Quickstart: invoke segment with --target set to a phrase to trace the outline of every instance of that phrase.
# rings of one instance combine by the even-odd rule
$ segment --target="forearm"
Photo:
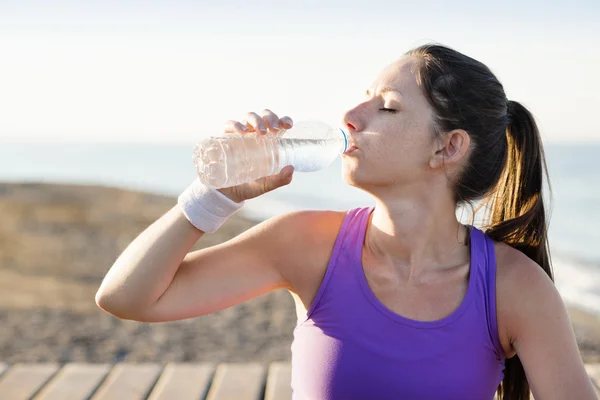
[[[186,218],[179,206],[175,206],[141,233],[122,253],[115,262],[105,277],[96,295],[96,301],[99,307],[110,313],[122,318],[132,318],[137,314],[150,308],[168,288],[185,256],[204,233],[193,226]]]

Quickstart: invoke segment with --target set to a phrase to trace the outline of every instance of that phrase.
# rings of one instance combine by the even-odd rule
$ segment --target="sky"
[[[82,141],[188,143],[210,135],[221,134],[224,121],[244,119],[247,112],[269,109],[297,120],[314,119],[340,125],[344,111],[360,101],[379,71],[411,48],[431,41],[447,45],[487,64],[504,85],[508,98],[525,104],[536,116],[543,138],[549,142],[600,140],[600,130],[595,117],[600,105],[600,1],[453,1],[431,0],[409,1],[240,1],[114,1],[0,1],[0,141]]]

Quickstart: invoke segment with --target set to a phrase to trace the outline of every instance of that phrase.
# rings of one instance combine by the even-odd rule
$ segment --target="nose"
[[[344,114],[343,121],[344,126],[346,126],[348,130],[356,132],[361,131],[364,127],[364,123],[362,122],[364,119],[362,115],[361,109],[361,105],[359,105],[349,110]]]
[[[346,122],[345,124],[348,129],[351,130],[356,131],[356,127],[351,123],[350,122]]]

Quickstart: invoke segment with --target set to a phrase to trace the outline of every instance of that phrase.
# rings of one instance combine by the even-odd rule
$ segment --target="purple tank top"
[[[316,399],[352,400],[357,399],[448,400],[493,399],[495,391],[503,378],[504,359],[496,322],[495,270],[496,265],[493,241],[481,231],[473,227],[470,234],[471,258],[468,288],[461,304],[451,315],[435,321],[417,321],[403,317],[391,311],[378,300],[368,285],[362,267],[362,251],[367,224],[373,207],[350,210],[342,223],[325,276],[305,319],[299,320],[294,332],[292,347],[292,387],[295,400]]]

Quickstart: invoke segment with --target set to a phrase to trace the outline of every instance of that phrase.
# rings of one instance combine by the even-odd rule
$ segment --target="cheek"
[[[429,131],[428,127],[418,123],[407,121],[404,125],[402,130],[399,130],[386,144],[386,151],[394,153],[405,160],[421,161],[428,159],[432,149],[433,141],[432,135]]]
[[[432,138],[432,135],[430,119],[423,116],[422,113],[414,112],[408,112],[403,114],[400,122],[397,126],[396,131],[401,138],[407,145],[411,144],[416,145],[424,143]]]
[[[392,126],[378,127],[383,134],[376,134],[363,141],[360,151],[355,157],[350,157],[343,161],[343,175],[347,181],[362,182],[389,182],[399,180],[405,180],[407,176],[419,176],[421,171],[426,168],[429,161],[431,142],[430,134],[422,130],[422,126],[411,121],[403,121]]]
[[[407,175],[419,175],[426,167],[429,161],[429,146],[420,135],[412,134],[405,134],[407,135],[398,136],[388,140],[368,154],[364,164],[365,169],[376,170],[386,180]]]

